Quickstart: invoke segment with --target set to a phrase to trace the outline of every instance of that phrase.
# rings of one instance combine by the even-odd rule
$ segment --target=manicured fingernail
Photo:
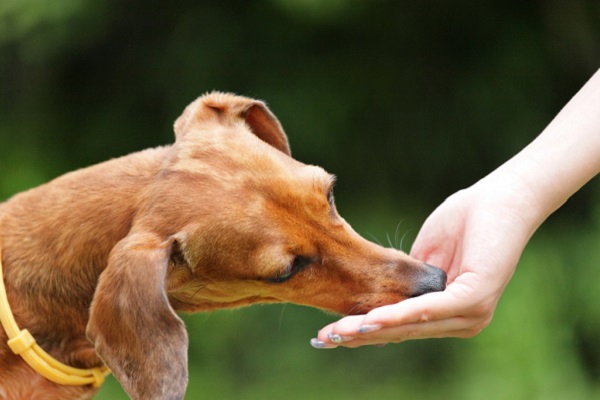
[[[358,332],[362,334],[373,332],[378,330],[382,328],[382,326],[377,324],[374,324],[370,325],[363,325],[359,327]]]
[[[329,348],[330,346],[325,342],[314,338],[310,340],[310,343],[312,347],[319,349]]]
[[[341,335],[336,334],[328,333],[328,337],[331,342],[338,344],[343,342],[344,340]]]

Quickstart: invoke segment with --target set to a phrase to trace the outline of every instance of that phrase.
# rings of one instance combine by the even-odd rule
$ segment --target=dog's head
[[[365,313],[375,307],[445,288],[445,274],[440,270],[417,261],[394,249],[387,249],[360,238],[336,211],[333,195],[334,177],[318,167],[300,163],[291,157],[287,138],[278,121],[262,102],[229,94],[211,93],[190,104],[175,124],[176,142],[155,181],[142,200],[130,234],[113,249],[108,266],[102,275],[94,298],[88,331],[100,354],[133,398],[169,398],[168,393],[183,393],[185,386],[187,337],[182,323],[173,311],[200,311],[265,302],[293,302],[345,314]],[[151,374],[156,367],[162,370],[159,374]]]

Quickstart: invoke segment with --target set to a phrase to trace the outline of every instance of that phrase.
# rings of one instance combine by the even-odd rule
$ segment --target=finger
[[[416,298],[408,299],[396,304],[376,308],[363,316],[352,316],[344,318],[322,329],[315,340],[318,346],[332,348],[342,344],[348,347],[360,346],[365,339],[372,343],[398,342],[411,338],[442,337],[461,335],[458,337],[470,337],[477,333],[490,322],[493,308],[490,314],[473,308],[473,304],[479,304],[478,297],[474,295],[472,285],[468,283],[471,273],[465,273],[460,277],[443,292],[430,293]],[[471,276],[472,281],[478,281]],[[355,341],[352,345],[348,344]]]
[[[395,326],[404,324],[419,323],[445,319],[459,315],[461,310],[453,294],[447,290],[444,292],[429,293],[419,297],[407,299],[399,303],[380,307],[373,310],[366,314],[362,322],[366,326],[377,326],[384,327]]]
[[[461,317],[452,318],[425,323],[416,323],[385,328],[378,331],[361,335],[356,338],[362,340],[379,343],[392,343],[401,342],[407,340],[432,338],[455,337],[459,332],[461,335],[471,331],[477,324],[475,321]]]
[[[347,338],[351,338],[357,335],[359,330],[360,326],[364,325],[364,321],[365,315],[354,315],[345,317],[334,323],[328,325],[320,330],[318,334],[318,339],[326,341],[329,339],[329,335],[336,334]]]
[[[399,303],[384,306],[374,309],[365,315],[349,316],[327,326],[320,330],[318,335],[318,339],[324,341],[328,341],[328,335],[335,334],[346,337],[355,337],[389,327],[414,323],[422,323],[434,320],[439,320],[454,317],[453,313],[454,309],[447,306],[451,303],[452,295],[448,295],[445,291],[427,294],[416,298],[405,300]]]
[[[324,342],[329,342],[329,335],[333,334],[349,338],[353,338],[388,327],[446,319],[459,315],[457,308],[452,306],[454,296],[449,293],[445,292],[430,293],[413,299],[408,299],[396,304],[379,307],[364,315],[350,316],[343,318],[336,322],[328,325],[319,331],[317,339]]]
[[[457,230],[452,224],[448,226],[449,222],[447,218],[443,218],[440,222],[435,210],[427,219],[419,231],[414,241],[410,251],[410,255],[415,258],[440,267],[447,265],[451,257],[455,252],[457,234],[450,233]]]
[[[347,340],[347,337],[330,332],[317,338],[322,343],[321,346],[329,348],[340,345],[350,347],[361,346],[367,344],[373,344],[396,343],[411,339],[437,338],[448,337],[465,337],[472,332],[477,324],[473,321],[462,317],[453,318],[425,323],[415,323],[385,328],[370,332],[359,334]],[[351,341],[356,343],[349,344]]]
[[[473,272],[466,272],[461,275],[442,292],[429,293],[415,298],[408,299],[396,304],[380,307],[372,310],[364,316],[364,324],[385,327],[414,323],[422,323],[458,317],[464,317],[478,319],[484,318],[493,312],[493,295],[475,287],[479,284],[479,278]]]
[[[426,302],[421,306],[417,306],[424,301],[413,304],[408,300],[400,303],[375,309],[365,316],[353,316],[347,317],[325,327],[319,331],[318,335],[311,344],[315,347],[322,348],[334,348],[340,345],[351,347],[362,344],[365,339],[370,343],[379,343],[398,342],[410,339],[445,337],[471,329],[474,323],[471,319],[454,315],[448,316],[443,312],[422,311],[433,307]],[[356,344],[348,345],[348,343],[357,340]],[[433,299],[435,304],[440,299]],[[426,296],[422,296],[419,300],[423,300]],[[422,309],[418,307],[426,307]]]
[[[345,343],[343,342],[332,347],[327,346],[327,348],[335,348],[339,347],[352,348],[356,348],[366,346],[371,346],[376,345],[380,346],[392,343],[400,343],[409,340],[418,339],[416,338],[405,338],[395,337],[390,339],[380,338],[372,338],[356,338],[355,340]],[[461,330],[457,331],[446,332],[444,335],[436,336],[432,336],[432,338],[455,337],[459,338],[463,338],[470,337],[470,331],[468,330],[466,331]]]

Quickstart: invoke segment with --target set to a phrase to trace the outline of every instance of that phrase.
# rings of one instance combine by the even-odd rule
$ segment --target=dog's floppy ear
[[[215,122],[226,125],[243,120],[257,137],[286,154],[291,155],[288,139],[279,121],[270,111],[265,104],[261,101],[226,93],[214,92],[199,98],[186,107],[182,115],[175,121],[174,128],[177,139],[183,138],[196,128],[202,128],[203,125]]]
[[[183,399],[187,383],[187,357],[188,339],[184,324],[174,311],[168,301],[165,286],[166,275],[174,239],[163,241],[150,233],[131,234],[116,245],[110,255],[108,266],[102,274],[93,299],[87,333],[94,344],[97,352],[110,369],[132,399]]]

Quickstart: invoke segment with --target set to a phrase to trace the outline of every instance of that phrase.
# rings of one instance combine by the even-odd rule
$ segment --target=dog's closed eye
[[[333,188],[330,188],[327,194],[327,199],[332,212],[334,212],[335,208],[335,204],[333,192]]]
[[[330,185],[329,185],[326,196],[327,198],[328,203],[330,207],[330,212],[332,216],[335,216],[337,212],[336,209],[335,205],[335,201],[333,192],[333,188],[336,180],[335,176],[332,176]]]
[[[275,283],[280,283],[284,282],[288,280],[303,269],[315,261],[315,259],[311,257],[301,256],[296,256],[290,264],[279,274],[272,278],[269,278],[268,281]]]

